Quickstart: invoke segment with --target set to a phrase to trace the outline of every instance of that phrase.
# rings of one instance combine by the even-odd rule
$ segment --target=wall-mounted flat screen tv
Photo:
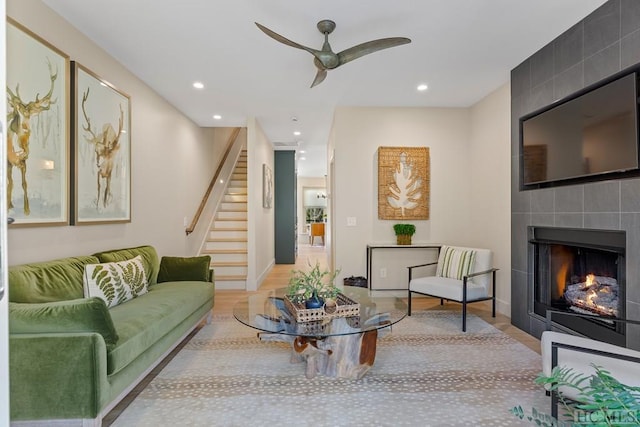
[[[640,175],[638,140],[638,74],[634,72],[585,90],[572,97],[560,101],[547,108],[520,118],[520,177],[521,189],[532,189],[590,181]]]

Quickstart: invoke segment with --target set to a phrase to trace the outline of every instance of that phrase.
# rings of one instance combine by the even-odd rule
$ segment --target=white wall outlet
[[[386,278],[387,276],[387,269],[385,268],[380,268],[380,278]]]
[[[347,217],[347,226],[348,226],[352,227],[357,225],[357,222],[356,217]]]
[[[188,218],[185,216],[183,219],[183,226],[186,227],[187,227],[188,223]]]

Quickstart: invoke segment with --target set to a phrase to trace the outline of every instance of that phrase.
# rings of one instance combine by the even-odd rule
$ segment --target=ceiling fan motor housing
[[[326,19],[318,22],[317,25],[318,30],[323,34],[329,34],[333,32],[336,27],[336,26],[335,22],[331,20]]]

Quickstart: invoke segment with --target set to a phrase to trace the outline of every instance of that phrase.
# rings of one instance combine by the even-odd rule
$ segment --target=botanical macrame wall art
[[[401,220],[405,219],[424,220],[429,219],[430,168],[428,147],[378,147],[378,219],[384,219]]]

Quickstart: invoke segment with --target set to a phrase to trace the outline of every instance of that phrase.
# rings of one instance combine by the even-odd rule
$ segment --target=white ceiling
[[[334,110],[338,106],[468,107],[508,81],[510,70],[605,2],[600,0],[318,0],[42,0],[200,126],[245,126],[248,117],[256,117],[267,136],[275,145],[288,144],[306,152],[298,163],[298,176],[323,176],[326,172],[326,147]],[[329,38],[335,53],[368,40],[390,37],[409,37],[413,43],[373,53],[330,71],[322,84],[310,89],[316,71],[311,54],[279,43],[263,34],[253,23],[257,22],[294,41],[320,50],[324,39],[315,26],[321,19],[331,19],[338,25]],[[418,83],[427,83],[430,89],[422,93],[416,90]],[[195,90],[191,85],[196,80],[204,83],[204,90]],[[213,114],[221,114],[222,120],[213,120]],[[292,134],[295,130],[302,132],[298,138]]]

